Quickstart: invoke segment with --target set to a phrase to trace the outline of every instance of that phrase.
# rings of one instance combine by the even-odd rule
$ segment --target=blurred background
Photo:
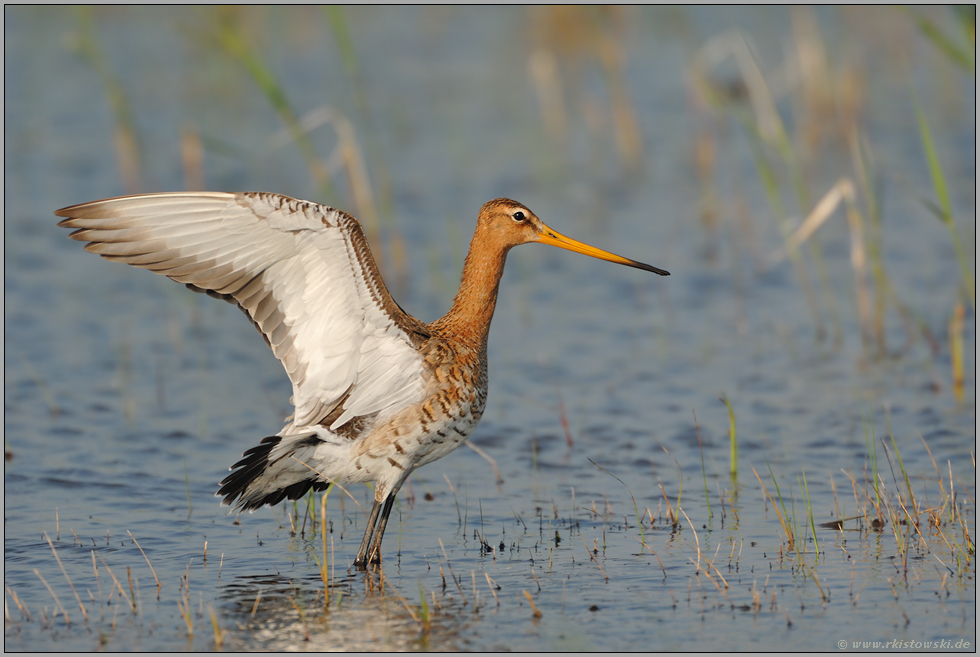
[[[222,560],[225,580],[249,581],[240,595],[211,576],[201,594],[224,619],[252,606],[254,573],[318,572],[281,509],[234,521],[211,495],[240,452],[280,429],[290,389],[281,368],[239,312],[155,275],[99,260],[71,241],[52,213],[58,208],[100,198],[158,190],[272,191],[344,209],[361,220],[392,295],[411,314],[430,322],[449,310],[480,204],[502,195],[521,201],[553,228],[585,242],[671,271],[665,279],[533,245],[511,252],[490,342],[490,403],[472,441],[497,462],[498,472],[467,448],[414,474],[404,497],[406,525],[385,538],[415,560],[399,563],[410,591],[424,575],[438,535],[456,560],[483,549],[453,522],[461,505],[485,518],[488,537],[555,504],[572,517],[596,498],[632,511],[629,494],[589,459],[627,482],[641,510],[698,487],[763,499],[750,466],[796,485],[802,467],[822,515],[839,514],[833,473],[866,471],[877,440],[900,446],[905,469],[949,484],[972,506],[975,493],[975,387],[976,145],[975,8],[808,7],[407,7],[87,8],[6,6],[5,19],[4,357],[5,361],[5,576],[18,601],[33,610],[53,603],[32,569],[63,582],[42,532],[91,571],[95,539],[144,566],[125,533],[131,530],[173,578],[152,640],[141,623],[108,633],[120,648],[174,649],[176,583],[208,535],[239,560]],[[523,638],[501,639],[492,625],[466,621],[475,643],[459,643],[460,627],[428,647],[555,649],[584,618],[567,616],[568,627],[538,626]],[[16,615],[8,623],[7,646],[92,649],[92,638]],[[594,628],[574,647],[675,648],[688,626],[675,617],[674,633],[657,641],[618,622]],[[819,641],[829,625],[862,627],[898,610],[861,613],[845,610],[797,623],[799,635]],[[753,646],[761,630],[738,623],[700,648]],[[661,596],[622,611],[624,623],[662,617]],[[975,634],[973,564],[960,595]],[[717,517],[692,497],[684,505],[698,527]],[[280,644],[240,631],[238,647],[282,648]],[[762,629],[775,637],[787,624],[780,615]],[[778,537],[759,515],[758,535]]]

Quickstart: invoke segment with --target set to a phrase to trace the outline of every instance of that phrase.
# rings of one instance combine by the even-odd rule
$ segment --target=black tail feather
[[[232,473],[222,480],[216,495],[223,496],[222,505],[232,505],[238,498],[238,505],[244,510],[254,510],[266,505],[274,505],[285,499],[295,500],[304,496],[311,488],[315,491],[324,491],[330,486],[329,482],[324,481],[311,471],[308,478],[262,495],[245,497],[246,490],[259,476],[263,474],[270,463],[269,458],[270,453],[281,441],[281,436],[270,436],[262,440],[260,444],[247,450],[241,459],[232,466]]]

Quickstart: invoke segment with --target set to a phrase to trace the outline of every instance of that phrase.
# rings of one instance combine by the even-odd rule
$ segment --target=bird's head
[[[521,203],[505,198],[499,198],[488,202],[481,208],[478,220],[478,234],[482,232],[484,239],[490,239],[498,243],[505,251],[517,245],[533,242],[547,244],[600,259],[652,272],[665,276],[670,274],[665,270],[627,258],[610,253],[567,237],[548,227],[531,211]]]

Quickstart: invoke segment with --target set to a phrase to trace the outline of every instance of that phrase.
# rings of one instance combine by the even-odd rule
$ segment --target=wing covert
[[[403,312],[387,293],[359,224],[351,216],[332,208],[270,193],[168,193],[115,198],[65,208],[55,213],[65,219],[59,224],[76,229],[70,237],[85,242],[88,251],[155,272],[235,302],[249,315],[285,368],[293,386],[294,427],[317,424],[332,413],[331,430],[356,417],[398,408],[422,397],[422,360],[415,346],[426,333],[423,325]]]

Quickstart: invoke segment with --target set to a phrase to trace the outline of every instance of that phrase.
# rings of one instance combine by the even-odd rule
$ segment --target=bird
[[[358,570],[381,562],[381,543],[397,492],[414,470],[447,455],[468,439],[485,411],[488,387],[487,340],[507,253],[515,246],[534,241],[665,276],[670,272],[578,242],[548,227],[524,204],[505,198],[492,199],[480,208],[458,291],[446,316],[427,324],[404,311],[388,292],[360,223],[347,212],[269,192],[170,192],[110,198],[67,207],[54,212],[88,252],[164,275],[194,290],[235,304],[248,316],[281,362],[291,382],[293,412],[282,429],[245,452],[218,486],[222,504],[250,511],[337,485],[374,481],[374,501],[354,563]]]

